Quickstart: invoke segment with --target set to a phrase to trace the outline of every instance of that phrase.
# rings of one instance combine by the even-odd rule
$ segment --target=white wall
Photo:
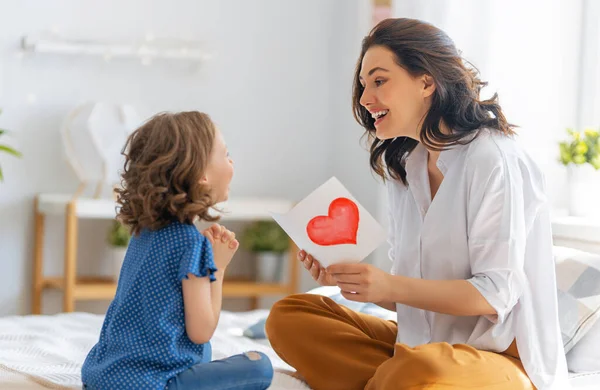
[[[11,143],[24,153],[20,161],[0,154],[0,159],[6,178],[0,189],[0,316],[29,312],[33,227],[33,196],[40,192],[74,192],[77,186],[75,177],[62,158],[59,129],[62,120],[75,106],[88,100],[104,100],[130,103],[147,113],[165,110],[200,110],[208,112],[223,130],[237,166],[231,194],[241,196],[278,196],[299,199],[330,177],[339,167],[336,151],[337,128],[351,117],[347,92],[333,65],[346,64],[345,56],[350,56],[349,63],[353,67],[356,54],[353,50],[338,52],[337,46],[347,48],[356,38],[351,25],[339,15],[352,15],[357,20],[356,10],[367,0],[307,0],[297,1],[259,0],[215,1],[181,0],[165,2],[139,0],[91,2],[72,0],[36,1],[1,1],[4,22],[0,26],[0,106],[5,111],[0,118],[0,127],[14,131]],[[134,61],[111,61],[51,56],[26,56],[20,59],[16,54],[22,35],[55,28],[69,37],[111,40],[143,38],[148,32],[157,37],[171,36],[205,40],[216,53],[216,58],[196,72],[181,64],[156,64],[146,67]],[[80,231],[79,269],[83,272],[102,272],[103,239],[107,224],[101,221],[82,221]],[[63,219],[50,217],[47,222],[46,249],[46,275],[62,273]],[[46,293],[44,312],[54,312],[60,309],[60,294]],[[81,303],[75,309],[101,311],[106,306]],[[313,286],[304,273],[303,288]],[[372,201],[364,197],[366,203],[372,206]],[[348,131],[360,132],[355,126]]]

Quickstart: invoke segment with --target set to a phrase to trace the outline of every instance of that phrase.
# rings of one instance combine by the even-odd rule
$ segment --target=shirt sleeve
[[[490,169],[485,169],[485,164],[481,167],[475,167],[475,171],[469,192],[468,215],[468,244],[472,276],[469,280],[496,311],[497,315],[485,316],[494,323],[503,323],[522,295],[526,281],[524,269],[524,256],[527,236],[525,219],[523,179],[518,166],[518,162],[505,161]]]
[[[188,274],[192,274],[198,277],[209,277],[211,282],[216,280],[214,274],[217,270],[213,257],[212,246],[206,237],[200,234],[198,238],[194,238],[191,244],[185,250],[181,259],[178,274],[178,280],[186,279]]]

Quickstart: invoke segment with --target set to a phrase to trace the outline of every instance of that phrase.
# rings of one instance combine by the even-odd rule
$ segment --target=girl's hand
[[[223,226],[218,224],[215,224],[201,232],[203,235],[208,238],[212,245],[214,262],[218,269],[224,271],[229,264],[233,256],[239,247],[239,243],[235,238],[235,234],[227,229]]]
[[[336,285],[335,281],[332,279],[331,275],[327,272],[325,268],[320,265],[320,263],[309,254],[302,250],[298,252],[298,259],[302,262],[304,266],[310,273],[314,280],[322,286],[332,286]]]
[[[342,264],[335,264],[328,267],[327,271],[340,289],[343,296],[347,299],[360,302],[370,302],[375,303],[392,301],[391,296],[391,275],[380,269],[370,264],[355,263],[357,264],[344,263]]]

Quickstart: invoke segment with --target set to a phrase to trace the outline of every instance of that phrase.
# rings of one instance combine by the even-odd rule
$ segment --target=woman
[[[370,167],[387,182],[390,213],[390,257],[394,265],[390,274],[368,264],[338,264],[325,269],[311,255],[301,251],[298,257],[321,285],[337,285],[346,299],[373,303],[397,312],[397,323],[351,311],[320,295],[294,295],[275,304],[267,322],[267,333],[275,351],[301,375],[313,389],[461,389],[465,388],[522,389],[567,389],[566,363],[559,329],[549,210],[541,171],[514,140],[513,126],[507,123],[497,99],[479,100],[480,89],[485,85],[473,70],[466,67],[449,36],[429,24],[409,19],[388,19],[378,24],[364,40],[355,75],[353,105],[355,116],[370,137]]]

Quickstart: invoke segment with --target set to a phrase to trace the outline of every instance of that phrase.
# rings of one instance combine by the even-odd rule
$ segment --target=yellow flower
[[[600,170],[600,155],[596,155],[595,157],[591,159],[590,163],[596,170]]]
[[[575,153],[581,155],[583,155],[587,153],[589,149],[588,148],[587,144],[583,143],[585,142],[580,142],[576,145],[575,149]]]
[[[586,161],[585,156],[581,155],[577,155],[573,157],[573,162],[576,164],[580,165],[585,163]]]

